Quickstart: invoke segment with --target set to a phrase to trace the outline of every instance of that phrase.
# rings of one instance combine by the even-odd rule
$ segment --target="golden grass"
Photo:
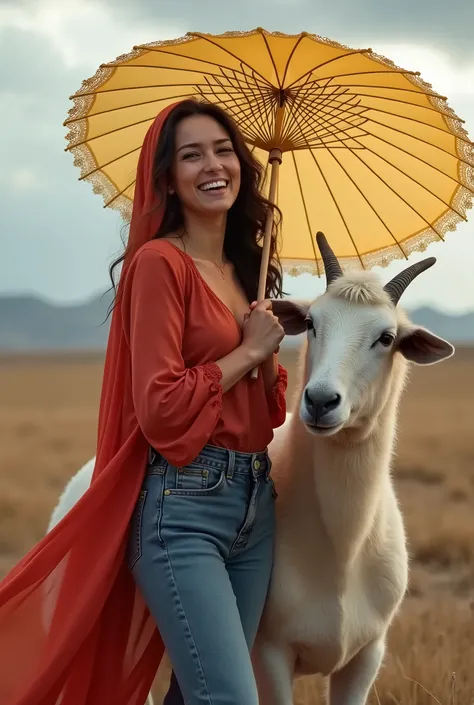
[[[409,592],[391,631],[387,656],[370,701],[372,705],[454,705],[472,705],[474,700],[474,445],[472,428],[474,412],[474,349],[459,349],[454,359],[443,364],[423,369],[414,368],[402,405],[394,476],[406,523],[412,560]],[[0,357],[0,577],[44,534],[52,508],[69,477],[94,454],[97,412],[103,362],[100,356]],[[322,681],[308,677],[295,686],[295,702],[299,705],[321,704]],[[283,363],[289,368],[290,395],[293,389],[295,373],[293,353],[285,351]],[[164,684],[160,678],[156,690],[162,692]]]

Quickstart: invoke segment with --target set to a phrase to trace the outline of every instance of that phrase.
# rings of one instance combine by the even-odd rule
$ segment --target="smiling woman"
[[[171,239],[185,251],[186,246],[199,261],[199,266],[206,267],[202,260],[223,266],[231,264],[248,301],[256,300],[262,251],[260,244],[262,240],[268,211],[272,207],[281,218],[279,210],[262,195],[261,191],[264,174],[262,166],[252,155],[233,119],[218,106],[190,100],[181,103],[173,110],[163,127],[153,164],[153,178],[160,201],[165,204],[163,219],[154,237]],[[275,221],[271,243],[266,295],[278,297],[282,290],[282,276],[277,251],[278,220]],[[190,213],[195,227],[206,230],[204,251],[202,243],[191,242],[189,219]],[[216,215],[214,234],[209,232],[209,217],[212,213]],[[124,255],[112,263],[111,274],[123,259]],[[225,180],[225,186],[215,189],[218,180]],[[222,233],[225,229],[224,244],[221,248]]]
[[[111,268],[112,283],[116,264],[124,262],[113,306],[99,416],[97,458],[90,488],[73,508],[11,572],[0,587],[0,700],[3,705],[62,702],[66,705],[102,705],[104,698],[119,705],[142,705],[166,645],[174,670],[166,705],[189,703],[259,703],[250,656],[269,584],[273,556],[275,496],[267,447],[286,416],[287,371],[279,365],[277,354],[284,332],[267,299],[256,304],[262,249],[260,244],[271,203],[260,194],[261,170],[231,118],[219,107],[187,101],[170,106],[157,116],[145,137],[138,164],[129,240],[124,253]],[[282,276],[273,232],[266,296],[280,296]],[[50,621],[41,621],[45,595],[52,597]],[[21,660],[7,647],[13,636]],[[256,380],[248,373],[258,367]]]

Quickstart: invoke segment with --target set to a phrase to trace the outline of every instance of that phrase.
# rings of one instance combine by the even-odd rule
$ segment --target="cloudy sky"
[[[0,265],[0,293],[35,293],[55,302],[79,301],[108,288],[107,266],[120,247],[121,220],[115,212],[102,209],[102,201],[89,184],[80,182],[70,154],[64,153],[66,129],[62,125],[70,105],[69,96],[80,87],[82,80],[94,74],[98,65],[130,50],[134,44],[180,36],[191,30],[213,32],[250,29],[257,26],[293,33],[304,31],[313,32],[353,46],[369,46],[409,70],[417,70],[440,93],[448,96],[450,104],[465,121],[468,132],[474,140],[474,3],[463,0],[356,0],[242,0],[226,2],[214,0],[0,0],[0,46],[2,70],[0,80],[0,182],[1,192]],[[452,312],[474,309],[474,209],[468,222],[448,236],[447,242],[430,246],[429,253],[439,257],[436,267],[413,284],[403,302],[409,305],[429,304]],[[310,277],[286,280],[286,289],[299,296],[311,296],[321,289],[322,283]],[[382,276],[392,276],[402,264],[395,261]]]

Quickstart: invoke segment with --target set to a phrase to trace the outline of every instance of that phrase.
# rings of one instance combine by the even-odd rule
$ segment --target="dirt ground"
[[[443,364],[425,368],[414,368],[401,406],[399,435],[394,473],[408,533],[412,561],[410,587],[402,609],[391,630],[388,655],[371,698],[372,705],[423,705],[437,702],[443,705],[473,705],[474,695],[474,348],[458,349],[455,358]],[[97,412],[103,361],[98,355],[0,358],[0,578],[44,533],[50,513],[68,478],[94,454]],[[320,703],[321,681],[306,678],[295,686],[297,704]],[[290,395],[294,384],[294,354],[286,352],[284,362],[290,370]]]

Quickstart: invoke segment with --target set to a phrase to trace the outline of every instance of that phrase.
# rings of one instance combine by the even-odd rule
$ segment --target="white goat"
[[[390,463],[394,444],[398,403],[406,380],[407,361],[430,365],[453,355],[453,346],[424,329],[412,325],[397,307],[398,299],[412,279],[435,262],[433,258],[411,266],[384,288],[372,273],[343,274],[323,235],[318,233],[318,244],[323,256],[328,284],[327,291],[312,304],[282,300],[273,301],[273,307],[288,335],[309,331],[302,351],[299,390],[295,398],[295,411],[277,431],[269,449],[278,496],[275,559],[271,584],[253,655],[261,705],[291,705],[294,677],[318,673],[329,676],[330,705],[364,705],[384,657],[386,633],[406,590],[408,563],[403,523],[390,476]],[[52,516],[50,528],[69,510],[89,486],[96,459],[91,459],[71,478]]]
[[[373,273],[344,274],[323,235],[318,232],[317,241],[324,260],[328,286],[326,292],[313,303],[299,303],[286,300],[275,301],[272,308],[289,335],[307,332],[296,402],[298,410],[275,435],[271,450],[277,493],[276,547],[272,580],[253,655],[261,705],[291,705],[294,677],[318,673],[328,677],[330,705],[364,705],[383,659],[388,628],[407,588],[408,561],[403,523],[390,476],[390,466],[395,436],[398,403],[406,380],[407,361],[429,365],[452,356],[454,347],[422,328],[412,325],[396,304],[410,280],[436,262],[433,258],[414,264],[383,287]]]

